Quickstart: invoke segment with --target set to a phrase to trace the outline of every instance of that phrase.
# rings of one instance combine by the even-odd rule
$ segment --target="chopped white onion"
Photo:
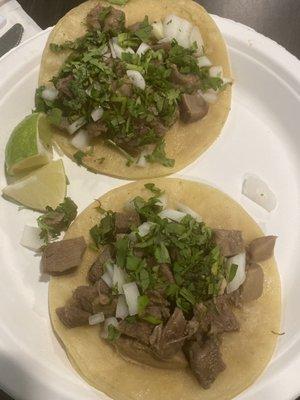
[[[89,325],[94,325],[102,323],[105,319],[105,317],[103,313],[104,312],[102,312],[89,316]]]
[[[98,121],[103,115],[104,110],[102,110],[104,109],[100,106],[96,108],[91,112],[91,116],[94,122]]]
[[[137,160],[135,165],[138,167],[143,168],[147,167],[148,163],[147,159],[146,158],[147,154],[148,156],[148,152],[144,152],[146,151],[142,152]]]
[[[176,39],[179,45],[185,48],[189,48],[190,46],[190,35],[193,28],[192,24],[188,21],[184,19],[181,18],[181,23],[176,36]]]
[[[113,276],[112,280],[113,282],[113,286],[117,285],[118,291],[118,293],[123,293],[123,286],[126,282],[127,275],[126,274],[124,270],[123,270],[119,267],[115,265],[114,268],[113,272]]]
[[[225,77],[221,78],[223,79],[223,84],[230,84],[234,81],[230,78]]]
[[[109,287],[111,288],[113,286],[112,282],[112,278],[109,272],[107,270],[101,277],[103,280],[108,286]]]
[[[182,203],[177,203],[177,210],[182,212],[188,214],[196,220],[196,221],[201,222],[203,221],[202,217],[196,212],[184,204]]]
[[[158,204],[163,207],[163,210],[166,209],[168,202],[167,196],[164,194],[158,197],[159,202]]]
[[[59,92],[58,91],[56,88],[52,87],[47,87],[42,91],[41,96],[44,100],[50,101],[54,101],[57,97]]]
[[[146,236],[150,231],[150,230],[155,224],[153,222],[147,221],[140,225],[137,230],[139,235],[142,237]]]
[[[68,131],[71,135],[73,134],[79,129],[86,123],[86,121],[84,117],[81,117],[75,121],[71,124],[69,125],[67,129]]]
[[[191,31],[189,38],[190,43],[189,46],[189,47],[193,45],[196,42],[198,49],[198,54],[202,54],[203,52],[204,43],[199,29],[198,27],[194,26]]]
[[[130,47],[126,48],[122,48],[118,43],[118,38],[116,37],[114,37],[109,43],[112,54],[114,53],[115,57],[112,58],[117,58],[122,59],[122,54],[124,53],[128,53],[135,54],[134,50]]]
[[[144,54],[150,49],[152,48],[147,44],[143,42],[142,42],[138,48],[136,52],[136,54],[138,54],[140,56]]]
[[[154,21],[152,24],[152,32],[154,36],[157,40],[163,39],[164,37],[164,29],[163,24],[161,20],[157,21]]]
[[[176,38],[182,22],[181,18],[175,15],[169,15],[164,19],[163,23],[164,33],[164,37],[170,41],[171,41]]]
[[[140,295],[139,290],[136,283],[135,282],[131,282],[123,285],[123,289],[129,311],[129,315],[136,315],[138,312],[138,298]]]
[[[200,68],[204,67],[208,67],[212,66],[212,63],[209,59],[209,58],[205,56],[202,56],[197,59],[197,63],[199,67]]]
[[[78,149],[83,150],[87,147],[89,146],[89,136],[86,130],[82,129],[80,129],[72,139],[71,142],[72,145]]]
[[[105,268],[106,270],[109,274],[112,279],[114,274],[114,269],[115,265],[112,261],[107,261],[105,264]]]
[[[143,90],[145,89],[146,85],[144,78],[140,72],[133,70],[127,70],[127,75],[131,81],[133,85]]]
[[[262,207],[266,210],[270,212],[275,209],[277,203],[275,195],[267,185],[267,184],[258,177],[254,175],[249,175],[243,180],[242,192],[244,195]]]
[[[223,70],[222,66],[211,66],[209,70],[209,73],[210,77],[219,78],[221,78],[222,80],[223,74]]]
[[[116,318],[125,319],[129,314],[129,310],[127,305],[126,300],[124,295],[120,295],[118,298],[118,300],[116,310]]]
[[[242,285],[246,278],[245,265],[246,267],[246,253],[244,252],[235,256],[228,258],[227,263],[228,268],[230,268],[231,264],[233,264],[237,265],[237,269],[236,274],[232,281],[228,283],[226,291],[230,293],[236,290]]]
[[[188,214],[186,213],[172,209],[167,209],[162,211],[157,215],[160,216],[162,218],[166,218],[174,221],[179,222]]]
[[[212,89],[209,89],[205,92],[200,91],[202,90],[198,90],[198,94],[202,96],[205,101],[210,104],[211,104],[215,103],[218,99],[218,92]]]
[[[21,245],[29,249],[34,251],[38,251],[44,244],[44,242],[40,237],[41,229],[38,227],[30,226],[25,224],[20,242]]]
[[[111,325],[115,327],[116,328],[118,328],[118,324],[119,326],[117,319],[114,317],[110,317],[105,320],[103,330],[100,337],[108,339],[108,327]]]
[[[116,53],[114,47],[114,43],[112,39],[109,40],[109,45],[112,57],[112,58],[116,59],[114,58],[117,58]]]

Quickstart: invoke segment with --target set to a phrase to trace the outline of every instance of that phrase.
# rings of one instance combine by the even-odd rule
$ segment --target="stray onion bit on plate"
[[[31,250],[35,251],[39,251],[44,244],[44,240],[40,237],[41,229],[38,227],[30,226],[25,224],[20,242],[21,245]]]
[[[265,182],[261,180],[258,176],[254,175],[247,175],[243,181],[242,192],[243,194],[254,202],[259,205],[267,211],[270,212],[275,209],[277,202],[275,194],[271,190]]]

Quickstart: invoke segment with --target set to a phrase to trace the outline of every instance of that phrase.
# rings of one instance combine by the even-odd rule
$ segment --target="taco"
[[[147,178],[170,174],[181,169],[193,161],[216,140],[226,120],[230,108],[231,94],[231,74],[227,50],[221,34],[213,20],[201,6],[192,1],[154,0],[132,0],[123,7],[113,6],[106,2],[90,0],[73,9],[60,20],[51,32],[42,57],[39,79],[39,87],[36,92],[36,110],[46,112],[57,129],[54,139],[66,155],[95,172],[131,179]]]
[[[42,265],[49,272],[49,259],[53,272],[58,275],[55,258],[64,259],[62,269],[64,273],[68,255],[63,253],[64,242],[70,248],[72,241],[77,241],[81,253],[84,240],[89,245],[78,268],[66,275],[52,276],[49,289],[49,309],[53,328],[74,367],[86,381],[115,400],[140,399],[231,399],[254,382],[269,362],[275,347],[280,323],[280,281],[275,261],[272,255],[276,237],[263,235],[259,227],[235,201],[216,189],[206,185],[186,180],[161,178],[150,182],[140,181],[123,186],[108,192],[82,212],[72,224],[63,240],[48,246],[60,246],[60,250],[43,251]],[[71,249],[71,259],[76,251]]]

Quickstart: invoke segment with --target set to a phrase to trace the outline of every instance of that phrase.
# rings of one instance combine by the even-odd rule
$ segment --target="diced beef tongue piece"
[[[174,311],[164,327],[162,324],[155,327],[152,334],[150,339],[150,343],[155,354],[159,358],[163,359],[167,359],[173,357],[181,348],[185,339],[185,333],[187,322],[184,317],[182,310],[176,307]]]
[[[108,261],[112,260],[112,249],[110,245],[104,245],[101,252],[95,261],[90,268],[88,272],[88,278],[91,283],[94,283],[98,281],[104,273],[104,269],[103,268],[105,263]]]
[[[124,320],[119,323],[119,324],[118,328],[121,333],[125,335],[133,338],[144,344],[149,345],[149,339],[154,327],[155,326],[147,322],[138,321],[131,323],[130,323],[125,320]]]
[[[208,105],[201,95],[197,94],[186,94],[186,93],[181,96],[180,105],[180,113],[181,119],[185,122],[189,123],[194,122],[203,118],[207,114],[209,109]]]
[[[160,264],[160,272],[165,281],[172,283],[174,283],[175,282],[174,277],[170,266],[171,265],[163,263],[165,264]]]
[[[104,280],[102,279],[101,279],[96,283],[96,287],[98,291],[99,297],[99,301],[101,305],[107,305],[110,303],[111,299],[111,290]]]
[[[252,301],[258,299],[262,295],[263,291],[264,274],[262,269],[259,264],[251,264],[247,270],[246,277],[244,282],[241,287],[241,298],[243,302],[247,302]]]
[[[171,80],[174,84],[179,86],[184,92],[190,93],[194,92],[200,88],[200,81],[197,75],[193,74],[183,74],[179,72],[177,67],[174,63],[172,66]]]
[[[229,305],[226,296],[219,296],[212,301],[206,302],[204,306],[204,304],[198,304],[195,306],[194,313],[197,319],[200,323],[200,328],[201,332],[212,334],[219,334],[224,332],[239,331],[239,323],[236,318]]]
[[[154,51],[161,50],[161,49],[165,51],[165,52],[169,52],[171,48],[172,47],[170,42],[163,42],[161,43],[157,43],[151,46],[151,47]]]
[[[100,303],[99,302],[99,297],[97,288],[93,286],[78,286],[73,293],[73,298],[80,307],[81,309],[86,311],[90,313],[94,313],[95,311],[95,306]]]
[[[57,308],[56,311],[57,315],[62,323],[68,328],[72,328],[88,324],[89,320],[90,313],[86,311],[72,305],[66,305],[68,306]]]
[[[248,248],[248,252],[250,257],[251,262],[255,263],[256,262],[262,262],[268,259],[273,256],[273,253],[275,244],[277,237],[275,236],[264,236],[253,240],[250,244]]]
[[[215,243],[219,246],[222,255],[225,257],[233,256],[238,254],[244,251],[245,245],[242,236],[242,232],[238,230],[213,229]]]
[[[123,83],[118,89],[120,93],[124,96],[129,97],[131,97],[133,92],[133,86],[132,84],[128,82],[129,83]]]
[[[74,78],[72,74],[71,74],[67,76],[58,80],[56,84],[56,89],[61,93],[71,98],[73,95],[71,90],[69,86],[70,83]]]
[[[64,240],[48,244],[44,249],[41,260],[43,272],[51,274],[60,274],[68,272],[71,269],[76,267],[80,265],[84,251],[86,250],[86,243],[84,237],[79,237],[77,238]]]
[[[226,367],[225,363],[223,362],[217,338],[213,337],[209,337],[202,345],[195,341],[190,341],[185,344],[184,349],[186,355],[192,370],[198,380],[200,384],[204,389],[208,389],[217,377]]]
[[[94,122],[90,122],[86,127],[87,132],[90,137],[93,138],[101,136],[106,133],[108,129],[104,121],[98,120],[100,121]]]
[[[138,21],[140,22],[137,22],[127,27],[129,28],[127,28],[129,31],[134,33],[135,32],[141,28],[142,21]]]
[[[95,6],[88,14],[86,18],[87,25],[91,28],[96,29],[101,29],[105,32],[109,31],[116,34],[124,29],[125,23],[125,15],[123,11],[110,7],[110,10],[107,15],[103,20],[100,19],[100,15],[104,10],[106,8],[100,5]]]
[[[147,310],[150,314],[149,307],[153,310],[156,309],[154,308],[159,309],[161,316],[159,319],[163,319],[164,320],[169,318],[170,316],[169,303],[158,290],[151,290],[146,293],[149,299],[149,305]]]
[[[130,228],[134,228],[141,224],[140,223],[140,219],[139,215],[136,211],[132,210],[134,211],[122,212],[116,212],[115,217],[115,223],[116,233],[126,233],[130,232]]]

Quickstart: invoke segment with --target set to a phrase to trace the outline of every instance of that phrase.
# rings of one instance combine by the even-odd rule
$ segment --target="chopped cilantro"
[[[156,187],[154,183],[148,183],[144,185],[145,188],[149,190],[156,195],[159,196],[163,194],[163,191],[157,187]]]
[[[108,326],[108,335],[107,339],[111,342],[115,342],[120,336],[121,334],[117,328],[111,324],[109,325]]]
[[[122,6],[126,4],[129,0],[108,0],[108,2],[115,5],[119,5]]]
[[[98,225],[96,225],[90,229],[90,234],[96,246],[99,247],[99,246],[113,242],[115,238],[115,214],[112,212],[108,211],[102,219]]]
[[[164,140],[161,140],[157,145],[154,150],[152,154],[146,156],[147,161],[151,163],[159,163],[166,167],[173,167],[175,163],[175,160],[166,157],[165,148],[165,144]]]
[[[144,295],[140,296],[139,295],[138,302],[138,313],[139,315],[143,315],[145,310],[148,305],[150,300],[149,300],[148,296]]]
[[[227,282],[230,283],[234,278],[236,274],[238,267],[239,266],[235,264],[231,264],[228,272],[227,278]]]
[[[157,325],[161,324],[162,322],[162,320],[152,315],[149,314],[144,316],[143,315],[142,319],[150,323],[150,324]]]
[[[170,261],[170,256],[167,248],[164,243],[161,243],[155,248],[154,255],[156,259],[159,263],[169,263]]]
[[[86,154],[81,150],[79,150],[73,154],[73,157],[78,165],[81,166],[83,163],[83,158],[84,158]]]
[[[66,231],[72,222],[75,218],[77,214],[77,205],[67,196],[62,204],[61,202],[55,209],[49,206],[46,207],[46,213],[38,218],[37,221],[38,225],[41,230],[40,237],[47,243],[52,239],[54,239],[58,237],[62,231]]]

